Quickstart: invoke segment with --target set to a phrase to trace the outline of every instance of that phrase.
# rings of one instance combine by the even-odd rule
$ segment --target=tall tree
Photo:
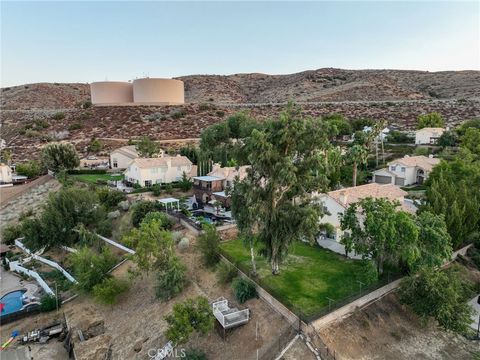
[[[152,157],[158,154],[160,150],[160,148],[158,144],[148,137],[144,136],[136,143],[136,148],[139,153],[141,157],[148,157],[146,158]]]
[[[370,258],[374,260],[377,266],[377,271],[381,276],[385,264],[397,265],[401,261],[412,266],[421,254],[418,248],[418,229],[412,217],[405,212],[397,210],[399,204],[382,198],[377,199],[367,198],[349,206],[341,217],[341,229],[346,232],[341,240],[349,251],[354,250],[365,258]]]
[[[262,131],[254,130],[250,137],[246,139],[246,148],[251,166],[249,175],[242,181],[243,185],[235,187],[234,192],[239,191],[235,198],[242,196],[247,197],[251,212],[246,218],[251,230],[260,245],[260,252],[270,261],[272,274],[279,274],[281,261],[286,257],[290,243],[299,240],[314,240],[317,231],[319,218],[322,213],[322,208],[311,196],[312,192],[323,191],[328,187],[327,168],[328,150],[332,147],[329,139],[332,135],[328,125],[320,121],[301,117],[301,109],[289,103],[286,110],[280,114],[279,119],[266,121]]]
[[[74,146],[70,144],[66,143],[49,143],[42,149],[41,156],[42,162],[47,169],[54,172],[58,172],[62,170],[69,170],[79,166],[79,158]]]
[[[352,181],[352,185],[355,187],[357,183],[357,178],[358,166],[367,163],[368,152],[364,146],[357,144],[353,144],[348,150],[346,154],[348,161],[352,164],[353,170]]]
[[[417,119],[418,119],[417,129],[421,129],[427,127],[444,127],[445,123],[441,115],[442,114],[436,113],[438,112],[433,112],[428,114],[419,115]]]

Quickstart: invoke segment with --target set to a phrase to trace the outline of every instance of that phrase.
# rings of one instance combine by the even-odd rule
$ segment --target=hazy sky
[[[38,82],[89,82],[99,80],[126,80],[147,75],[151,77],[169,77],[193,74],[226,74],[246,72],[260,72],[274,74],[290,73],[324,67],[356,69],[375,68],[413,69],[430,71],[480,69],[480,2],[222,2],[13,2],[1,1],[1,86]]]

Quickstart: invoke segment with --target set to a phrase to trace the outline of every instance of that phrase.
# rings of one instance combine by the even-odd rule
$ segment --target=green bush
[[[239,303],[243,303],[248,300],[257,296],[257,293],[255,284],[249,280],[241,277],[238,277],[233,280],[232,287],[236,299]]]
[[[115,304],[118,300],[119,296],[128,290],[129,284],[127,281],[111,277],[106,279],[101,283],[94,286],[92,291],[94,296],[97,301],[103,304],[107,305],[111,305]]]
[[[6,245],[10,245],[13,244],[16,239],[22,236],[22,228],[21,224],[13,224],[5,226],[2,232],[2,242],[6,244]]]
[[[75,130],[82,129],[83,127],[83,125],[79,123],[74,123],[70,125],[69,124],[68,130],[72,131]]]
[[[107,174],[107,170],[103,169],[70,169],[69,171],[68,169],[68,174],[73,175],[92,174],[92,175],[97,174]]]
[[[96,254],[94,251],[87,247],[84,247],[77,252],[70,255],[74,274],[76,279],[78,282],[77,286],[81,291],[90,292],[98,284],[102,283],[105,279],[109,277],[108,272],[114,265],[116,261],[109,248],[104,247],[100,254]]]
[[[140,225],[144,218],[148,213],[153,212],[160,210],[160,206],[158,203],[151,201],[142,201],[138,202],[133,205],[132,214],[132,223],[136,228]]]
[[[162,229],[167,230],[171,230],[174,224],[174,222],[170,216],[163,212],[154,211],[146,214],[141,223],[145,222],[149,222],[153,220],[155,220],[159,221],[159,225]]]
[[[189,349],[185,351],[183,358],[185,360],[207,360],[207,358],[205,352],[199,349]]]
[[[162,190],[160,185],[159,184],[156,184],[152,185],[151,189],[154,196],[158,196],[157,197],[161,195]]]
[[[186,274],[186,267],[182,264],[178,258],[172,257],[165,269],[160,269],[157,273],[157,281],[155,290],[157,298],[163,301],[166,301],[172,298],[183,290],[187,281]]]
[[[238,272],[236,268],[232,264],[225,262],[220,262],[217,267],[217,278],[220,283],[225,284],[230,283],[238,274]]]
[[[65,113],[63,112],[59,112],[55,113],[52,117],[52,119],[57,120],[61,120],[65,118]]]
[[[119,204],[120,202],[125,200],[127,196],[123,192],[115,190],[111,190],[107,188],[102,188],[98,190],[97,191],[97,192],[100,202],[109,209],[113,208]]]
[[[220,237],[214,225],[208,224],[203,224],[202,229],[203,231],[198,240],[198,246],[202,255],[203,263],[207,266],[212,267],[216,265],[220,260],[219,251]]]
[[[173,119],[178,119],[182,118],[186,115],[186,111],[183,109],[177,109],[179,110],[172,111],[170,115]]]
[[[43,312],[48,312],[56,309],[57,307],[57,299],[55,296],[51,295],[45,295],[41,297],[40,302],[40,310]],[[58,302],[58,307],[60,307],[61,303],[60,299]]]
[[[42,169],[41,165],[38,161],[34,160],[30,160],[30,161],[23,163],[17,164],[16,167],[16,172],[17,174],[26,176],[29,178],[33,178],[38,176],[42,173]]]

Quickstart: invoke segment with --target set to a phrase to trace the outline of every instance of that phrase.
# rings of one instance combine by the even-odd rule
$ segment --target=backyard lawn
[[[359,292],[360,285],[357,280],[363,281],[363,269],[362,262],[358,261],[348,260],[343,257],[328,250],[302,243],[297,243],[291,246],[289,257],[280,265],[280,275],[273,276],[270,271],[270,266],[266,260],[257,256],[258,283],[292,310],[301,311],[308,317],[329,306],[329,298],[335,301],[340,301],[348,296]],[[221,243],[221,252],[247,274],[251,269],[251,261],[249,252],[239,239]]]
[[[74,180],[87,183],[96,184],[98,179],[99,180],[107,181],[109,180],[113,181],[114,180],[123,180],[123,175],[98,174],[77,174],[75,175],[71,175],[71,176]]]

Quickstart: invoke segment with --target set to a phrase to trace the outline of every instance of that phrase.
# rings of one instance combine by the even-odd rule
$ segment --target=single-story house
[[[221,167],[216,163],[211,171],[205,176],[197,176],[193,177],[193,188],[196,198],[205,204],[213,200],[220,202],[224,207],[229,208],[230,206],[230,197],[225,192],[227,189],[232,188],[235,180],[237,176],[239,180],[243,180],[247,174],[247,170],[249,166],[231,167]]]
[[[131,184],[138,184],[141,186],[150,186],[154,184],[158,184],[175,182],[181,180],[184,172],[188,177],[192,170],[193,164],[187,157],[178,155],[179,156],[165,156],[157,158],[139,158],[133,159],[124,172],[125,181]]]
[[[340,223],[340,217],[350,205],[368,197],[375,198],[384,198],[393,201],[397,201],[401,204],[402,210],[414,212],[414,208],[409,203],[405,202],[404,198],[407,192],[392,184],[383,184],[372,183],[353,187],[345,188],[319,195],[318,198],[322,203],[327,214],[320,219],[320,223],[332,225],[334,230],[330,237],[339,242],[342,234]]]
[[[440,137],[445,131],[445,129],[441,128],[433,128],[428,127],[417,130],[415,133],[415,144],[418,145],[433,145],[437,144],[438,140]]]
[[[410,156],[406,155],[405,157],[388,162],[388,167],[377,170],[373,172],[373,182],[381,184],[392,184],[400,186],[405,186],[415,184],[422,184],[428,177],[434,166],[440,162],[439,158],[433,158],[432,154],[428,157],[424,156]]]
[[[11,167],[5,164],[0,164],[0,185],[5,184],[11,184],[13,180],[12,177],[12,173]]]

